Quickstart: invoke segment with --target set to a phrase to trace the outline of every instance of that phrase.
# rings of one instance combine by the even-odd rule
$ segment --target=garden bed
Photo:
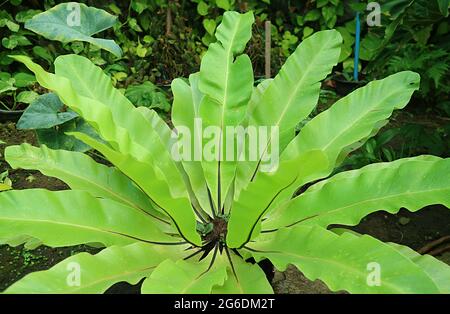
[[[364,218],[360,224],[354,227],[354,230],[360,233],[369,234],[385,242],[394,242],[406,245],[416,250],[437,239],[450,234],[450,211],[442,206],[431,206],[418,212],[414,213],[402,210],[396,215],[383,212],[374,213]],[[61,248],[50,248],[43,245],[35,250],[28,250],[22,246],[14,248],[6,245],[0,245],[0,291],[30,272],[47,269],[69,256],[81,252],[95,253],[100,250],[84,245]],[[12,170],[3,159],[5,145],[12,145],[26,142],[36,145],[36,139],[33,132],[16,130],[14,123],[2,123],[0,127],[0,139],[7,144],[1,144],[0,151],[0,173],[9,169],[9,176],[13,183],[14,189],[43,188],[51,190],[63,190],[68,188],[63,182],[56,179],[47,177],[36,171],[20,170]],[[297,270],[293,267],[289,267],[285,272],[276,272],[272,282],[273,287],[276,293],[330,293],[329,289],[319,280],[313,282],[307,279]],[[138,289],[127,284],[118,283],[109,289],[108,293],[137,293]],[[436,257],[450,264],[450,251],[436,256]]]

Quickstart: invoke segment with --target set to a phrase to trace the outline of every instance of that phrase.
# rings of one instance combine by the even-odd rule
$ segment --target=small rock
[[[405,225],[409,223],[410,221],[410,219],[406,217],[400,217],[399,219],[399,223],[402,225]]]
[[[276,283],[286,279],[286,277],[284,273],[283,272],[275,271],[274,274],[274,276],[272,280],[272,283]]]

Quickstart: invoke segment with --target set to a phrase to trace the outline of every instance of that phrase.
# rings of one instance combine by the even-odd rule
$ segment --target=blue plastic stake
[[[359,62],[360,42],[360,30],[361,32],[360,17],[359,12],[357,12],[356,15],[356,35],[354,53],[354,73],[353,75],[354,81],[358,81],[358,68]]]

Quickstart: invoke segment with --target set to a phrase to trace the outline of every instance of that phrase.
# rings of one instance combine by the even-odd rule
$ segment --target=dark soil
[[[3,124],[0,124],[0,141],[5,142],[5,144],[0,144],[0,174],[6,170],[9,170],[9,177],[12,181],[14,190],[15,189],[44,188],[50,190],[63,190],[69,188],[62,182],[54,178],[50,178],[43,175],[39,171],[17,170],[12,170],[4,160],[4,150],[6,146],[15,145],[26,143],[37,145],[36,137],[34,132],[20,131],[15,129],[15,124],[11,122]]]
[[[369,215],[357,226],[353,228],[357,232],[371,235],[383,241],[396,242],[410,247],[417,250],[430,242],[443,236],[450,235],[450,211],[442,206],[430,206],[415,213],[402,210],[396,215],[380,212]],[[0,245],[0,291],[30,272],[47,269],[69,256],[82,252],[97,253],[99,249],[83,245],[73,247],[53,248],[42,246],[34,250],[29,250],[21,246],[15,248],[5,245]],[[4,146],[23,143],[37,144],[36,138],[33,132],[17,131],[13,123],[0,124],[0,140],[7,144],[0,144],[0,173],[8,169],[14,189],[43,188],[51,190],[62,190],[68,188],[64,183],[56,179],[47,177],[35,171],[19,170],[12,170],[3,159]],[[275,272],[273,277],[272,284],[276,293],[332,293],[319,279],[313,282],[304,277],[296,268],[291,266],[284,272]],[[139,293],[139,285],[132,286],[125,283],[119,283],[108,289],[107,293]],[[450,264],[450,253],[445,253],[437,257]]]

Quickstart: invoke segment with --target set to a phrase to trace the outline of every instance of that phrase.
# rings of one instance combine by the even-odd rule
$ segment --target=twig
[[[449,236],[445,236],[431,242],[424,246],[420,249],[419,248],[418,253],[422,254],[426,254],[428,252],[432,250],[441,244],[445,242],[450,240],[450,234]]]
[[[266,20],[265,25],[265,76],[267,80],[271,77],[271,22]]]
[[[438,248],[433,250],[428,253],[429,255],[436,256],[440,255],[445,252],[449,250],[450,250],[450,244],[447,245],[442,247],[440,247]]]
[[[166,12],[166,36],[168,36],[172,34],[172,23],[173,25],[171,7],[171,2],[172,1],[168,0]]]

